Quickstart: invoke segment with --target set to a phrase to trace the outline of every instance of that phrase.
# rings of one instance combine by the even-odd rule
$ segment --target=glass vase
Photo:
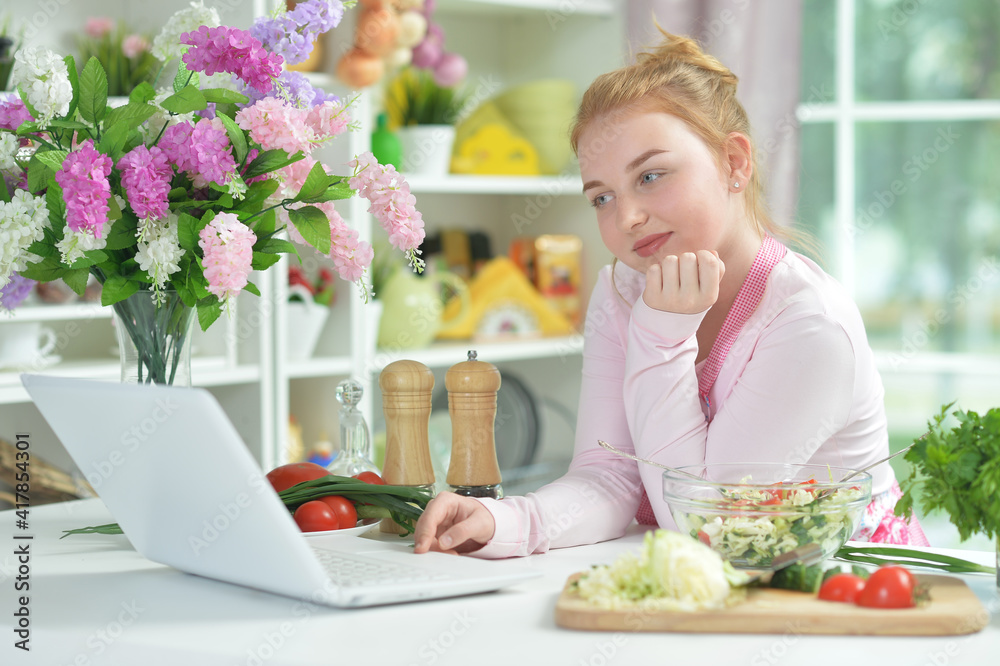
[[[112,305],[121,361],[121,382],[126,383],[153,383],[183,386],[191,386],[191,361],[190,334],[195,310],[186,306],[175,291],[163,291],[158,302],[149,291],[141,291]]]

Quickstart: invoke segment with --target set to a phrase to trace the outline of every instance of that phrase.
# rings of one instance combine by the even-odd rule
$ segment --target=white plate
[[[378,526],[378,522],[370,524],[361,525],[351,528],[325,531],[303,532],[306,537],[337,536],[354,536],[363,534],[369,530]]]

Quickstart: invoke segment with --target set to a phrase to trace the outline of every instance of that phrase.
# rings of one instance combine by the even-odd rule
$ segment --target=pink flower
[[[112,166],[111,157],[100,153],[94,149],[92,140],[88,139],[76,150],[68,154],[59,170],[55,175],[55,179],[63,191],[63,198],[66,204],[66,224],[73,232],[86,231],[100,239],[102,229],[107,220],[109,209],[107,202],[110,196],[110,187],[108,179]]]
[[[274,79],[280,76],[283,58],[277,54],[269,53],[263,49],[262,44],[247,31],[225,26],[211,28],[203,25],[197,30],[181,34],[180,42],[192,47],[183,55],[182,60],[190,70],[202,72],[208,75],[223,72],[234,74],[245,83],[261,92],[267,92],[272,88]]]
[[[307,111],[297,109],[279,98],[267,97],[248,107],[237,112],[235,119],[240,128],[250,131],[250,138],[266,150],[280,149],[291,155],[299,151],[308,153],[311,149],[309,127],[305,121]]]
[[[122,182],[131,208],[140,219],[160,219],[168,213],[168,195],[173,171],[164,152],[158,147],[148,148],[143,145],[139,145],[121,158],[116,166],[122,171]]]
[[[85,33],[90,37],[94,39],[101,39],[110,33],[114,28],[114,22],[111,18],[105,17],[91,17],[85,22],[84,29]]]
[[[15,130],[24,122],[35,120],[28,111],[24,102],[18,97],[9,97],[5,99],[0,99],[0,129]]]
[[[121,46],[123,54],[128,58],[135,58],[149,50],[149,41],[141,35],[137,34],[130,34],[124,38]]]
[[[424,239],[424,227],[421,214],[415,209],[415,197],[410,193],[409,186],[392,165],[381,166],[370,152],[366,152],[347,164],[355,168],[355,176],[349,179],[349,185],[370,202],[368,212],[376,217],[387,234],[392,245],[404,251],[416,250]]]
[[[247,284],[252,262],[252,247],[256,240],[255,234],[232,213],[219,213],[208,225],[201,230],[199,244],[204,253],[203,264],[205,277],[209,284],[208,290],[221,300],[238,295]]]
[[[347,131],[350,120],[346,107],[339,102],[326,101],[321,105],[309,108],[306,121],[314,133],[316,142],[321,142]]]
[[[196,188],[205,187],[210,182],[225,186],[237,166],[231,150],[231,144],[222,121],[217,118],[210,119],[202,118],[194,126],[187,122],[174,124],[165,130],[158,144],[168,159],[180,171],[187,172]]]

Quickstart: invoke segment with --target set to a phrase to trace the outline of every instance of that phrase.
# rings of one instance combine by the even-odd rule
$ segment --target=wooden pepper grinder
[[[501,376],[496,367],[489,363],[476,360],[476,351],[469,351],[468,360],[453,365],[446,374],[446,387],[449,398],[449,410],[452,426],[452,448],[447,481],[455,493],[468,496],[502,498],[501,475],[496,455],[494,429],[497,404],[497,392],[501,383]]]
[[[387,365],[380,374],[379,385],[382,393],[386,430],[385,459],[382,475],[387,484],[421,487],[433,491],[435,480],[428,439],[428,431],[434,383],[433,373],[424,364],[410,360],[400,360]],[[405,532],[396,522],[387,517],[380,522],[380,531],[384,533],[401,534]]]

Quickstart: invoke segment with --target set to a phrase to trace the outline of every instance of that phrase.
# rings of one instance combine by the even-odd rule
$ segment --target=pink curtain
[[[667,31],[695,38],[739,77],[738,96],[749,114],[768,199],[774,220],[779,224],[790,225],[794,219],[798,184],[799,126],[794,113],[799,100],[802,0],[627,0],[627,38],[633,53],[658,43],[660,39],[654,21]]]

